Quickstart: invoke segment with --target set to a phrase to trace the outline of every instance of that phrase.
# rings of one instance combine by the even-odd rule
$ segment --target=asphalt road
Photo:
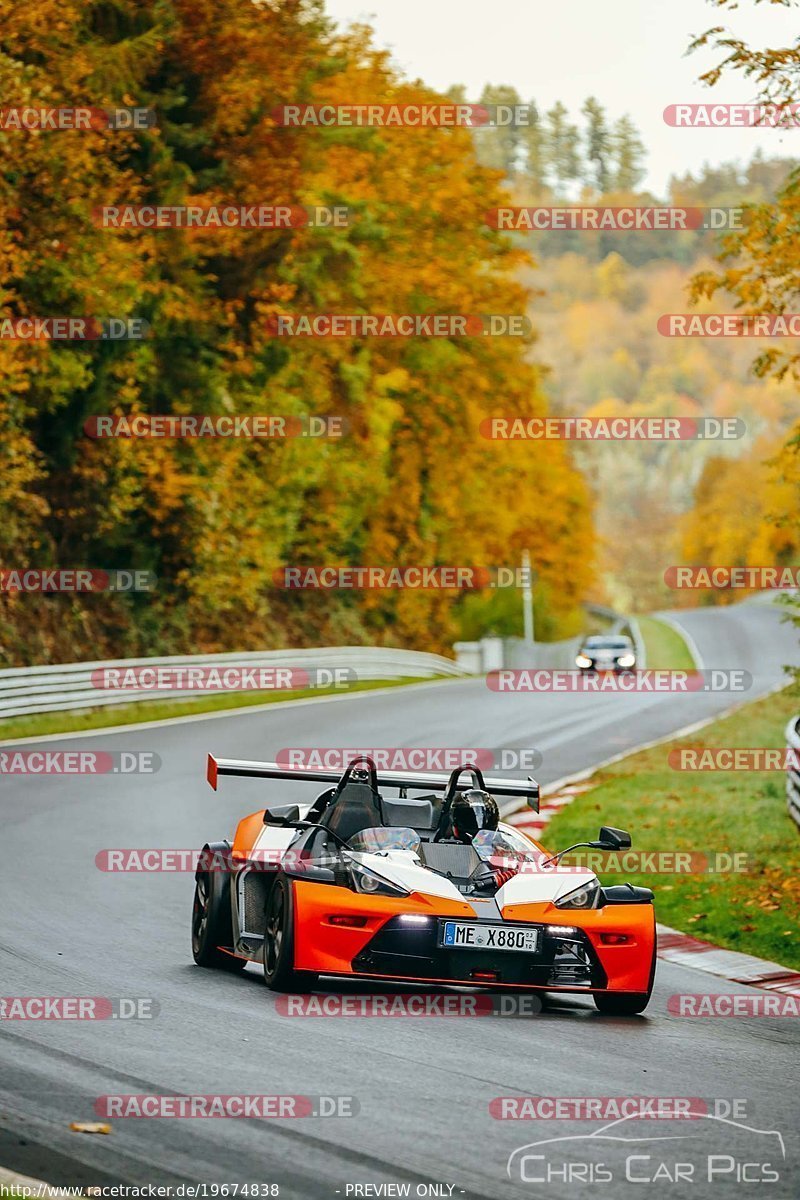
[[[60,1183],[276,1183],[283,1199],[392,1194],[352,1189],[355,1185],[410,1184],[409,1194],[482,1197],[687,1195],[728,1197],[761,1189],[736,1177],[736,1160],[771,1161],[782,1177],[762,1193],[774,1197],[797,1196],[800,1116],[798,1025],[790,1020],[686,1019],[666,1012],[671,993],[752,991],[686,968],[660,963],[653,1001],[641,1019],[602,1018],[587,999],[560,999],[535,1018],[303,1018],[282,1016],[255,967],[236,977],[198,969],[191,961],[188,930],[193,881],[189,874],[104,874],[93,864],[97,850],[113,847],[189,847],[232,834],[237,817],[283,795],[280,784],[225,780],[216,794],[204,782],[205,754],[268,759],[289,746],[439,746],[534,747],[542,753],[541,782],[548,783],[777,687],[783,663],[797,660],[796,637],[771,606],[751,604],[726,611],[698,611],[680,616],[708,668],[741,668],[754,676],[747,693],[708,692],[685,695],[551,695],[491,693],[481,681],[453,682],[285,706],[59,741],[57,746],[156,751],[163,763],[156,776],[14,778],[1,780],[3,906],[0,927],[0,994],[153,997],[160,1008],[153,1020],[4,1022],[0,1030],[0,1164]],[[686,1122],[636,1122],[633,1175],[643,1182],[625,1182],[625,1160],[632,1147],[619,1142],[568,1143],[574,1167],[548,1183],[522,1181],[517,1157],[509,1178],[506,1161],[515,1149],[539,1139],[591,1134],[597,1123],[494,1120],[487,1107],[494,1096],[672,1096],[745,1101],[743,1125],[784,1134],[786,1161],[776,1149],[776,1138],[713,1121],[692,1122],[690,1141],[653,1143],[655,1136],[686,1134]],[[354,1097],[358,1115],[274,1120],[116,1119],[111,1137],[70,1133],[69,1122],[95,1119],[93,1103],[100,1094],[149,1093],[268,1093]],[[720,1176],[671,1184],[675,1163],[716,1152]],[[529,1157],[522,1166],[527,1179],[542,1179],[543,1162]]]

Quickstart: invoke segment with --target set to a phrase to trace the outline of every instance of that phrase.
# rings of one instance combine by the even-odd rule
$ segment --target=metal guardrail
[[[800,767],[790,764],[787,769],[786,785],[787,805],[790,816],[800,829]],[[800,762],[800,717],[793,717],[787,726],[786,733],[787,747],[795,752],[796,762]]]
[[[353,672],[357,680],[387,680],[403,678],[466,677],[469,673],[452,660],[430,653],[378,647],[330,647],[324,648],[141,658],[0,669],[0,719],[33,714],[168,698],[181,699],[221,693],[221,689],[197,688],[129,688],[111,689],[95,686],[92,681],[93,673],[106,669],[193,667],[299,668],[310,672],[345,670]]]

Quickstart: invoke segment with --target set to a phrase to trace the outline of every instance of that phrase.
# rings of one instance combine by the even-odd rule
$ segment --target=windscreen
[[[541,851],[526,838],[522,835],[504,830],[484,830],[478,832],[473,839],[472,845],[482,860],[487,861],[503,858],[539,860],[542,856]]]
[[[416,851],[420,845],[419,835],[409,827],[379,828],[367,828],[353,835],[348,841],[348,846],[355,851],[371,853],[385,853],[391,850],[399,850]]]

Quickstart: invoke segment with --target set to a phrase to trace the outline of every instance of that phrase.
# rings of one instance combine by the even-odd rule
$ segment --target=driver
[[[495,799],[485,790],[474,788],[457,794],[453,803],[451,815],[451,824],[453,836],[459,841],[470,844],[479,831],[496,831],[499,824],[499,810]],[[484,860],[476,869],[471,879],[472,884],[476,891],[485,891],[494,892],[517,873],[517,868],[499,868]]]
[[[485,790],[474,788],[458,793],[454,799],[450,816],[453,835],[456,839],[466,844],[470,844],[477,833],[482,830],[497,830],[499,822],[499,810],[495,799]]]

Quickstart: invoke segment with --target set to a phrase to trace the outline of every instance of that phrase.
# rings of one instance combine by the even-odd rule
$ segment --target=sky
[[[561,99],[576,122],[585,97],[595,94],[613,120],[627,112],[634,118],[648,150],[646,188],[663,195],[669,175],[698,170],[704,162],[748,161],[759,144],[767,156],[800,156],[800,129],[675,129],[664,124],[663,109],[671,103],[746,102],[757,98],[753,84],[730,74],[711,89],[696,82],[698,75],[717,61],[719,54],[706,50],[685,56],[691,37],[721,23],[755,47],[791,45],[800,33],[800,8],[742,0],[739,11],[720,10],[701,0],[487,0],[326,0],[327,13],[341,24],[366,20],[374,29],[378,46],[389,49],[405,75],[442,90],[455,83],[465,84],[467,100],[477,101],[485,83],[514,85],[523,99],[533,98],[542,109]]]

